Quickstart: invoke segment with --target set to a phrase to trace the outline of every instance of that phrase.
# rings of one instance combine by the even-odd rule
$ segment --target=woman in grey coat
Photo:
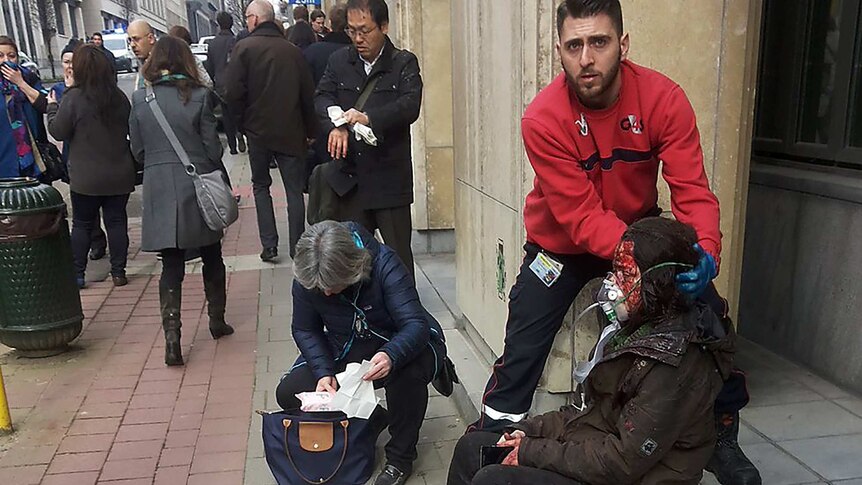
[[[165,361],[166,365],[182,365],[180,320],[185,250],[200,248],[211,335],[216,339],[234,332],[224,321],[226,298],[226,274],[221,252],[222,233],[209,229],[202,218],[197,202],[193,182],[154,115],[145,90],[138,90],[133,94],[131,115],[129,119],[131,148],[135,158],[144,165],[142,240],[142,251],[161,252],[163,268],[159,284],[162,322],[166,340]],[[216,131],[216,120],[213,113],[208,90],[201,86],[192,54],[183,41],[173,37],[164,37],[157,42],[142,69],[144,79],[153,86],[155,99],[198,173],[209,173],[220,169],[228,177],[222,161],[222,147]]]
[[[49,131],[54,138],[67,144],[72,208],[73,212],[72,249],[79,287],[83,287],[88,254],[93,233],[99,228],[99,211],[103,212],[110,251],[111,273],[114,286],[127,285],[126,268],[129,242],[126,206],[135,183],[135,167],[129,147],[127,119],[130,111],[129,102],[117,85],[113,66],[106,56],[94,46],[86,45],[76,49],[72,61],[74,84],[64,93],[62,105],[58,106],[55,92],[50,93],[47,114]]]

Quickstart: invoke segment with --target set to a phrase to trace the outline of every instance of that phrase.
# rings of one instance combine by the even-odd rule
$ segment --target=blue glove
[[[677,275],[675,279],[678,289],[683,293],[693,298],[699,297],[704,291],[717,273],[715,259],[701,248],[698,243],[693,246],[699,255],[699,262],[695,267],[688,271]]]

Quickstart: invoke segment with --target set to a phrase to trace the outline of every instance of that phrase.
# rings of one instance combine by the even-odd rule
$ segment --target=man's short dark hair
[[[331,8],[329,12],[330,23],[332,32],[343,32],[347,27],[347,8],[342,4],[338,4]]]
[[[347,11],[354,10],[360,10],[370,12],[373,21],[379,26],[389,23],[389,16],[388,7],[385,0],[348,0],[346,7]]]
[[[325,19],[326,18],[326,14],[321,10],[315,10],[311,12],[310,17],[310,18],[313,23],[316,19],[321,18],[321,17]]]
[[[564,0],[559,6],[557,10],[557,24],[558,36],[561,31],[566,18],[570,17],[579,19],[596,16],[600,14],[608,15],[611,19],[619,36],[623,36],[623,22],[621,6],[619,0]]]
[[[299,5],[294,7],[293,12],[293,16],[294,20],[303,20],[307,22],[309,19],[309,12],[307,7],[303,5]]]
[[[100,32],[96,32],[91,35],[91,38],[95,38],[97,35],[100,38],[104,37],[102,36],[104,35]]]
[[[226,11],[222,11],[217,14],[216,21],[219,26],[220,30],[230,30],[233,25],[233,16]]]

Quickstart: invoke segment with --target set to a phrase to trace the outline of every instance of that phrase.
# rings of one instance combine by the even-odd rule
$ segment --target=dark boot
[[[705,469],[714,474],[717,480],[723,485],[761,485],[761,477],[756,467],[745,455],[738,443],[739,421],[739,413],[727,414],[716,415],[717,442],[712,456]]]
[[[218,339],[223,336],[234,334],[234,329],[226,323],[224,318],[226,303],[226,274],[223,264],[217,268],[208,267],[205,263],[203,270],[204,284],[206,299],[208,304],[209,328],[213,339]]]
[[[182,292],[181,287],[172,288],[167,286],[166,284],[160,283],[160,301],[162,321],[165,338],[165,364],[169,366],[176,366],[184,364],[182,355],[181,344],[181,306]]]

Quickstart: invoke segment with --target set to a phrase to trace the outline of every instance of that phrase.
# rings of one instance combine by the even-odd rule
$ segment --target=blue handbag
[[[259,412],[263,418],[262,434],[266,460],[278,485],[328,484],[335,485],[364,485],[370,478],[373,471],[375,458],[375,435],[366,419],[349,419],[342,412],[319,412],[309,413],[298,411],[292,412],[279,411],[275,412]]]

